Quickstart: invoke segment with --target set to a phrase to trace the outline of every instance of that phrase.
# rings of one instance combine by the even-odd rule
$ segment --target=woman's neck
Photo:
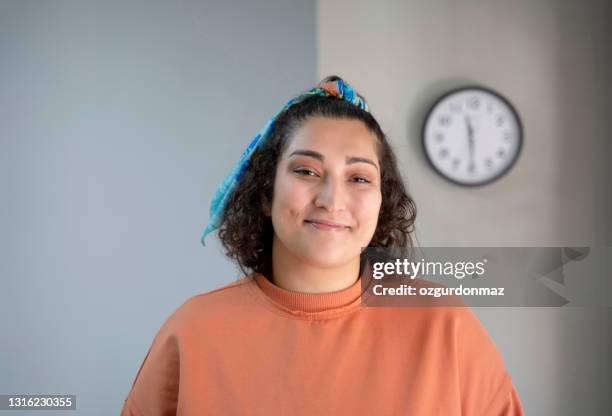
[[[308,293],[322,293],[333,292],[345,289],[349,287],[355,283],[359,276],[360,266],[360,258],[358,255],[355,259],[337,267],[327,268],[316,267],[295,256],[274,238],[272,250],[272,274],[271,279],[274,284],[284,289],[297,292]]]

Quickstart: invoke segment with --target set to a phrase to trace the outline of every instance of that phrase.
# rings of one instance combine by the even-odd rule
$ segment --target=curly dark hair
[[[254,271],[260,273],[271,281],[272,271],[272,241],[274,233],[271,218],[264,214],[263,197],[267,201],[272,201],[277,164],[287,145],[288,139],[309,119],[315,117],[324,117],[336,119],[360,119],[377,138],[377,151],[381,168],[381,188],[382,200],[376,230],[368,247],[379,247],[392,248],[396,254],[406,255],[413,245],[412,236],[416,214],[416,205],[407,192],[397,165],[397,159],[384,133],[373,115],[344,100],[331,96],[323,96],[313,95],[291,106],[279,114],[267,140],[261,143],[252,155],[248,165],[242,175],[239,182],[230,196],[220,224],[218,236],[228,256],[237,263],[244,275]],[[334,75],[324,78],[319,85],[342,79]],[[365,259],[362,255],[362,266]]]

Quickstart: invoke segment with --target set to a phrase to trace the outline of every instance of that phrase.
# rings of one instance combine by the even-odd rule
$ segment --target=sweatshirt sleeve
[[[506,369],[502,358],[489,335],[472,310],[468,307],[463,307],[456,327],[457,359],[462,415],[477,416],[524,416],[524,412],[517,392]]]
[[[175,415],[176,411],[179,389],[179,352],[178,339],[173,328],[173,317],[170,317],[162,326],[156,335],[138,371],[129,393],[125,400],[120,416],[136,416]]]

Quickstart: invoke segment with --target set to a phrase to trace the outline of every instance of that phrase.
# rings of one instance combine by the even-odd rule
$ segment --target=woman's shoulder
[[[237,280],[229,283],[217,288],[191,296],[184,302],[184,306],[190,305],[207,304],[231,300],[238,296],[239,298],[241,296],[248,285],[253,283],[253,279],[252,275],[248,275]]]
[[[238,309],[244,309],[248,302],[245,302],[250,295],[248,286],[253,283],[252,276],[247,276],[217,288],[190,296],[169,316],[163,326],[173,332],[181,332],[205,325],[214,325],[219,322],[219,319],[227,319],[228,316],[237,316],[234,312]]]

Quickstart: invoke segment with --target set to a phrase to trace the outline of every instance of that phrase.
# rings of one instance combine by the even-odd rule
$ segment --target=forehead
[[[343,157],[347,155],[377,158],[377,139],[374,133],[372,133],[362,121],[355,119],[337,119],[322,117],[313,117],[304,122],[294,133],[289,141],[285,154],[290,154],[293,149],[303,149],[314,150],[331,157],[335,155]]]

